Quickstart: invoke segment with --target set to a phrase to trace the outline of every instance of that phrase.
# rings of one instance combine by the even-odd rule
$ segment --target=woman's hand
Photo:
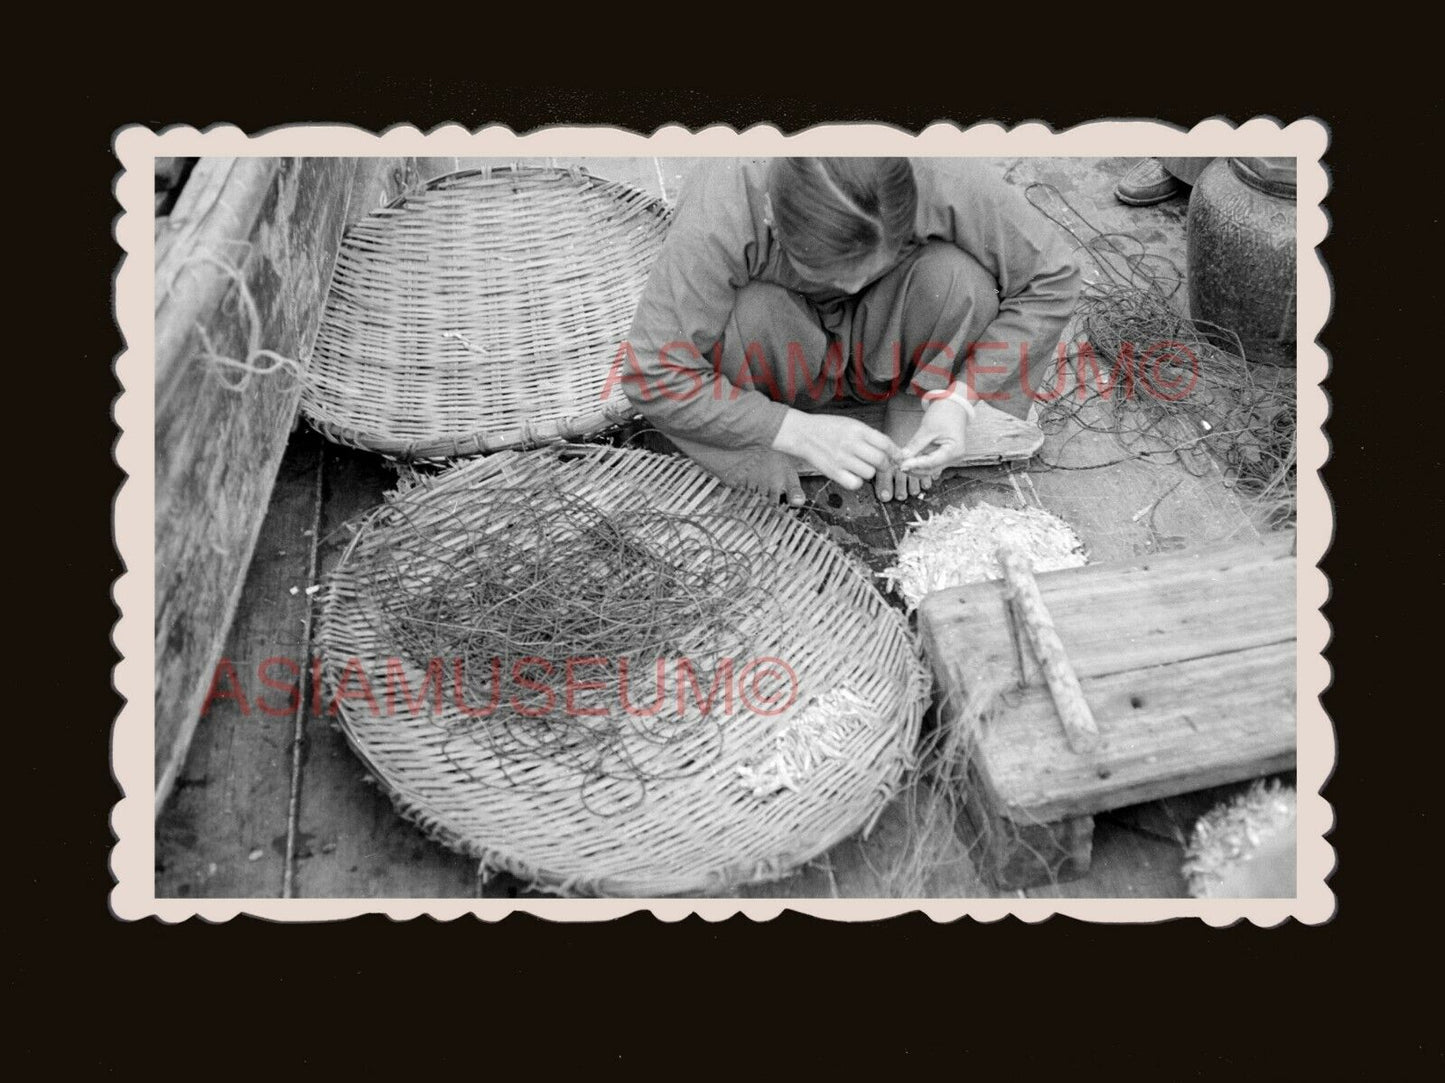
[[[902,451],[899,469],[906,473],[916,475],[935,475],[943,469],[959,464],[965,456],[967,426],[972,412],[969,406],[955,398],[949,397],[931,402],[925,411],[915,436]]]
[[[803,460],[833,481],[850,490],[857,490],[878,471],[901,459],[903,454],[893,440],[863,422],[850,418],[821,414],[808,414],[790,408],[772,444],[773,449]]]

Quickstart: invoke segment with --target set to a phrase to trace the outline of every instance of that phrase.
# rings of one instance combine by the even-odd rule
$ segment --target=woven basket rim
[[[328,439],[341,444],[403,460],[470,457],[504,450],[529,449],[593,436],[640,416],[619,383],[613,383],[596,405],[568,401],[560,415],[537,420],[522,414],[494,427],[478,417],[476,424],[418,437],[404,439],[349,422],[347,414],[356,417],[355,407],[343,407],[331,414],[321,408],[303,391],[300,410],[312,428]],[[599,176],[581,165],[548,165],[503,161],[495,165],[467,167],[444,173],[404,192],[347,227],[342,239],[343,249],[361,226],[406,210],[410,202],[427,193],[462,188],[470,181],[515,176],[583,180],[589,190],[617,197],[624,204],[666,226],[673,214],[669,202],[636,185]],[[326,341],[325,324],[318,333],[318,342]],[[323,321],[331,305],[323,305]],[[337,372],[345,369],[329,368],[321,371]]]
[[[624,395],[611,396],[602,409],[540,425],[525,425],[499,437],[480,432],[426,441],[403,441],[369,436],[357,430],[325,421],[308,418],[309,424],[324,437],[335,443],[406,462],[460,460],[507,451],[523,451],[546,447],[562,447],[574,441],[597,437],[608,430],[635,419],[638,415]]]
[[[643,195],[649,200],[665,208],[669,206],[663,197],[655,196],[633,184],[604,177],[580,165],[552,165],[514,161],[500,161],[494,165],[464,167],[434,176],[422,183],[400,192],[384,205],[368,212],[368,216],[403,207],[408,199],[415,198],[418,194],[443,188],[457,181],[478,177],[490,177],[496,174],[514,173],[549,174],[557,176],[570,176],[588,180],[604,186],[614,186]]]
[[[893,658],[909,658],[903,675],[878,669],[895,688],[889,733],[879,760],[862,769],[876,793],[868,807],[845,806],[845,814],[793,848],[744,865],[738,854],[724,854],[703,884],[696,875],[660,871],[641,877],[615,875],[591,879],[531,864],[459,833],[445,822],[444,816],[394,778],[348,713],[345,703],[336,719],[347,742],[387,793],[398,813],[440,844],[481,862],[486,868],[508,872],[542,890],[634,898],[681,894],[715,895],[732,888],[783,878],[872,823],[881,814],[913,760],[930,689],[915,633],[903,615],[887,603],[868,569],[806,521],[794,518],[779,537],[808,537],[805,546],[815,546],[861,589],[860,597],[877,597],[879,617],[892,625],[878,634],[894,637]],[[396,500],[421,498],[460,470],[484,470],[462,492],[509,484],[505,468],[533,455],[565,462],[606,466],[609,462],[673,460],[702,475],[700,468],[680,457],[643,450],[593,445],[563,445],[463,462],[438,475],[420,477],[413,486],[388,494],[387,502],[366,515],[382,513]],[[687,496],[699,507],[725,493],[728,508],[770,509],[779,515],[788,514],[754,494],[735,492],[710,477],[703,492],[687,489]],[[336,624],[344,618],[332,610],[332,583],[346,571],[348,559],[361,538],[360,531],[328,577],[327,603],[319,620],[317,640],[324,653],[333,644]],[[334,682],[333,665],[324,662],[328,683]]]

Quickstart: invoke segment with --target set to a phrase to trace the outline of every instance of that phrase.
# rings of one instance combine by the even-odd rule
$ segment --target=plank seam
[[[300,691],[293,717],[293,723],[285,855],[281,898],[295,898],[301,791],[303,782],[306,713],[309,698],[312,694],[310,661],[317,597],[308,593],[303,624],[300,656],[308,663],[300,681]],[[310,541],[308,557],[307,586],[317,582],[325,470],[327,456],[324,445],[318,451],[313,493],[314,501],[310,527]]]

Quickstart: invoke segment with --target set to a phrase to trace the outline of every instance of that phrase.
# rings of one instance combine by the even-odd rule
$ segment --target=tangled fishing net
[[[1078,382],[1069,387],[1063,373],[1054,389],[1042,388],[1041,421],[1055,429],[1065,420],[1082,431],[1109,434],[1129,459],[1177,463],[1196,477],[1220,470],[1241,495],[1260,509],[1262,523],[1269,528],[1283,528],[1294,522],[1296,482],[1296,399],[1294,370],[1248,362],[1238,336],[1227,328],[1183,315],[1176,299],[1185,277],[1177,264],[1125,233],[1099,231],[1050,184],[1035,182],[1025,190],[1030,203],[1067,233],[1092,262],[1076,312],[1085,346],[1080,346]],[[1099,368],[1092,381],[1085,379],[1090,362]],[[1092,469],[1045,464],[1056,469]]]
[[[571,448],[496,455],[415,480],[365,520],[330,580],[318,638],[327,692],[344,733],[404,814],[445,844],[548,890],[577,894],[643,895],[722,890],[738,883],[777,879],[873,821],[912,762],[928,687],[914,638],[862,568],[822,534],[760,498],[732,492],[688,460],[624,448]]]
[[[773,604],[764,586],[758,530],[740,517],[716,510],[685,515],[643,508],[619,517],[587,497],[561,489],[494,486],[487,491],[488,519],[475,527],[459,522],[455,535],[415,521],[403,504],[392,505],[405,529],[389,546],[370,549],[353,571],[373,600],[383,634],[402,656],[421,669],[442,658],[461,676],[468,707],[488,711],[484,723],[463,719],[455,730],[501,767],[505,786],[534,785],[524,767],[540,755],[577,773],[580,801],[597,814],[613,815],[644,800],[650,783],[707,770],[722,747],[717,717],[706,721],[714,736],[685,768],[659,766],[645,750],[677,740],[686,729],[695,739],[698,719],[653,718],[642,711],[659,671],[684,658],[693,672],[710,675],[722,659],[737,657],[746,640],[745,622],[766,617]],[[600,807],[593,797],[603,781],[627,783],[627,800]],[[561,674],[568,678],[561,710],[554,687],[541,679]],[[594,679],[605,663],[620,671],[617,686]],[[620,688],[637,712],[613,710]],[[502,685],[510,677],[517,686],[503,697]]]

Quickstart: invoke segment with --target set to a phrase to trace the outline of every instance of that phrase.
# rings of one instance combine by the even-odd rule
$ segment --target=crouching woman
[[[634,315],[622,385],[631,402],[675,445],[726,482],[803,504],[798,465],[804,464],[851,490],[871,481],[882,500],[914,496],[965,455],[969,421],[979,400],[1022,418],[1043,375],[1054,372],[1056,344],[1076,301],[1081,278],[1071,253],[1054,227],[986,164],[964,159],[844,158],[706,159],[690,177]],[[884,403],[881,430],[848,414],[870,403]]]

